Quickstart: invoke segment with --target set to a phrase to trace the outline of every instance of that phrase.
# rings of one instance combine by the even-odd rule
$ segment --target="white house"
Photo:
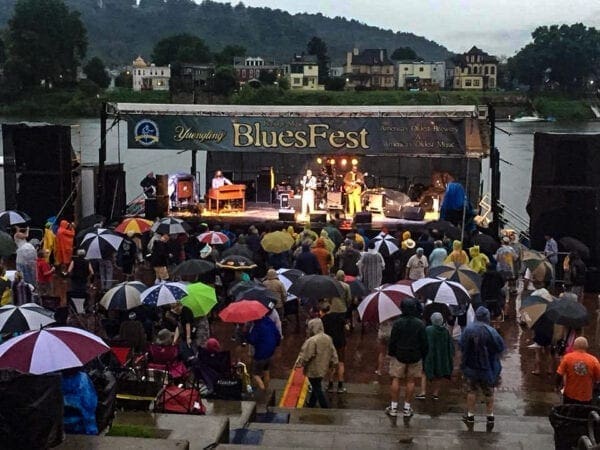
[[[405,89],[427,89],[428,87],[442,89],[445,87],[446,72],[445,62],[406,61],[402,61],[398,63],[397,72],[397,87]]]
[[[158,90],[169,91],[169,83],[171,76],[171,71],[170,66],[156,66],[153,64],[147,65],[145,61],[139,56],[133,62],[132,72],[133,80],[133,91],[150,90]]]

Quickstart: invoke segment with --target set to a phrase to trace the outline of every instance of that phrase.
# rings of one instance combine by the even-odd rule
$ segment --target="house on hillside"
[[[261,73],[270,73],[278,77],[283,76],[283,69],[281,65],[276,64],[275,59],[265,59],[261,57],[235,57],[233,65],[236,75],[241,86],[249,82],[259,82]]]
[[[153,64],[148,65],[139,55],[133,62],[132,66],[133,88],[134,91],[153,90],[168,91],[171,74],[171,70],[170,66],[164,66],[160,67]]]
[[[436,90],[445,88],[446,70],[445,62],[406,61],[400,61],[397,66],[397,87],[402,89],[413,90]]]
[[[318,84],[319,70],[316,57],[312,55],[295,55],[290,63],[284,65],[284,75],[288,78],[290,89],[295,90],[324,90],[324,86]]]
[[[497,79],[498,59],[488,54],[475,46],[473,46],[469,51],[461,55],[458,55],[452,59],[454,67],[452,87],[455,89],[474,90],[497,89]]]
[[[395,87],[394,64],[388,57],[386,49],[366,49],[361,52],[355,47],[352,52],[347,52],[345,71],[345,75],[347,79],[347,86],[356,88],[357,87],[376,89],[392,89]]]

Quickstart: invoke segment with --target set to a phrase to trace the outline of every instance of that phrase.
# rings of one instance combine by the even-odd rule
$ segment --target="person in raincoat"
[[[55,261],[57,265],[60,265],[63,272],[69,265],[71,261],[73,253],[73,245],[75,234],[74,226],[66,220],[61,220],[59,228],[56,237]]]
[[[325,241],[321,238],[317,238],[315,245],[311,252],[316,256],[320,266],[322,275],[328,275],[331,267],[333,266],[333,257],[330,251],[325,247]]]
[[[426,332],[428,340],[428,353],[424,360],[424,374],[427,380],[432,386],[432,398],[438,401],[441,385],[441,381],[444,379],[450,380],[453,369],[454,347],[452,338],[448,330],[444,325],[444,319],[441,313],[435,311],[431,316],[431,325],[426,328]],[[422,393],[415,398],[424,400],[426,397],[426,391],[422,388]]]
[[[487,265],[490,263],[489,258],[485,254],[480,252],[480,248],[477,244],[469,249],[469,253],[471,257],[471,261],[469,262],[469,266],[476,272],[481,275],[485,273],[487,269]]]
[[[44,251],[44,257],[49,264],[55,259],[54,255],[56,243],[56,236],[52,229],[53,223],[47,222],[45,225],[44,233],[42,241],[42,248]]]
[[[374,242],[371,242],[367,251],[362,254],[360,259],[357,264],[362,282],[366,286],[369,291],[373,291],[375,288],[380,286],[382,282],[383,271],[385,267],[385,263],[382,256],[375,248]]]
[[[332,255],[336,247],[335,243],[329,238],[329,236],[328,232],[324,229],[322,229],[320,234],[320,238],[323,239],[326,248]]]
[[[452,246],[453,250],[444,261],[446,263],[451,263],[453,262],[459,264],[469,264],[469,258],[467,254],[463,249],[461,241],[454,240]]]

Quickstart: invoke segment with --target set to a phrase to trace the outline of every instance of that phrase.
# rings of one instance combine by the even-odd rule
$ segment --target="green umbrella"
[[[217,303],[216,293],[214,288],[203,283],[194,283],[187,286],[188,294],[181,299],[181,303],[191,309],[195,317],[206,316]]]
[[[10,256],[16,252],[16,245],[12,237],[8,234],[0,230],[0,256]]]

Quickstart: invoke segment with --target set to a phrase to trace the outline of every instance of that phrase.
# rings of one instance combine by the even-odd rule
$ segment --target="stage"
[[[233,211],[225,209],[218,213],[206,210],[201,207],[197,210],[202,212],[182,211],[170,211],[169,215],[194,223],[200,223],[205,222],[211,226],[218,223],[228,223],[233,228],[238,227],[243,229],[253,225],[265,225],[269,223],[277,225],[293,225],[298,228],[310,223],[311,228],[320,228],[324,225],[323,216],[325,214],[326,220],[335,219],[337,214],[339,218],[340,229],[350,229],[353,224],[353,218],[342,211],[334,210],[330,211],[316,210],[315,213],[322,213],[319,221],[310,221],[309,217],[294,213],[294,209],[278,209],[275,204],[247,202],[245,211]],[[380,231],[384,226],[390,230],[425,230],[428,223],[438,220],[440,214],[432,212],[426,214],[424,220],[410,220],[387,217],[380,213],[372,213],[372,223],[354,223],[355,226],[369,230]],[[287,214],[286,220],[280,220],[280,212]]]

